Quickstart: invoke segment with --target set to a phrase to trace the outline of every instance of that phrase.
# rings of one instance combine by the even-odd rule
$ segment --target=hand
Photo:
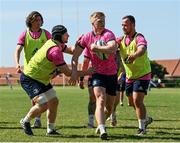
[[[129,55],[127,59],[127,60],[129,64],[133,63],[136,58],[134,54],[130,55]]]
[[[92,51],[97,52],[98,50],[97,51],[98,48],[96,44],[92,43],[90,47]]]
[[[78,84],[80,88],[80,89],[84,89],[84,82],[83,81],[79,81],[79,84]]]
[[[69,82],[69,84],[74,86],[75,84],[76,86],[77,74],[76,72],[72,72]]]
[[[20,65],[18,64],[16,67],[16,73],[22,73]]]

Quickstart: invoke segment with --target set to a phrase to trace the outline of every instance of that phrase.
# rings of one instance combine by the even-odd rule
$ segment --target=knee
[[[51,99],[48,103],[49,106],[57,107],[59,103],[59,102],[58,98],[55,98]]]
[[[134,105],[138,108],[142,105],[142,101],[136,98],[136,99],[133,100]]]

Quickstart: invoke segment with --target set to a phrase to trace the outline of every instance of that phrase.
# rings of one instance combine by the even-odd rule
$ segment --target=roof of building
[[[180,77],[180,59],[166,59],[164,60],[155,60],[157,63],[165,67],[167,71],[169,74],[166,76],[178,77],[176,76]]]

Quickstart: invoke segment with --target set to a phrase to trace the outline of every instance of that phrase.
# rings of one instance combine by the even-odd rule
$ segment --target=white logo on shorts
[[[137,89],[142,90],[143,90],[143,87],[141,86]]]
[[[36,94],[40,91],[38,89],[34,89],[33,92],[35,94]]]

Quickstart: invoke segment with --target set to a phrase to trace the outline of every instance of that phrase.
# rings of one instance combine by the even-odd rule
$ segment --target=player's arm
[[[82,48],[78,43],[75,48],[71,62],[72,68],[72,72],[71,76],[70,81],[69,81],[71,85],[75,85],[76,84],[77,76],[77,69],[79,56],[80,56],[84,49],[85,48]]]
[[[60,66],[58,66],[58,70],[62,71],[60,72],[63,73],[67,76],[71,76],[72,72],[72,70],[70,70],[68,66],[66,65],[68,64],[64,64]],[[81,76],[85,76],[93,73],[94,72],[92,68],[87,69],[89,70],[83,71],[77,71],[77,78]]]
[[[16,68],[16,72],[19,73],[21,72],[21,67],[19,62],[20,60],[20,55],[22,51],[23,47],[22,45],[18,45],[16,46],[15,55],[15,60]]]
[[[91,50],[95,52],[101,52],[107,54],[117,53],[116,52],[117,49],[116,42],[115,40],[112,40],[108,42],[107,43],[105,46],[99,46],[95,44],[96,43],[91,44]]]
[[[66,46],[65,50],[64,48],[64,53],[66,53],[72,55],[73,55],[75,48],[74,46]]]
[[[127,59],[128,63],[132,63],[135,59],[142,56],[143,54],[144,56],[144,52],[145,53],[147,48],[143,45],[139,45],[141,46],[138,46],[136,52],[130,55],[129,55]]]
[[[85,56],[83,62],[82,67],[82,71],[86,71],[87,70],[89,65],[90,59],[86,57]],[[83,79],[84,81],[84,76],[82,77],[80,77],[79,83],[79,87],[82,89],[84,89],[84,84]]]

